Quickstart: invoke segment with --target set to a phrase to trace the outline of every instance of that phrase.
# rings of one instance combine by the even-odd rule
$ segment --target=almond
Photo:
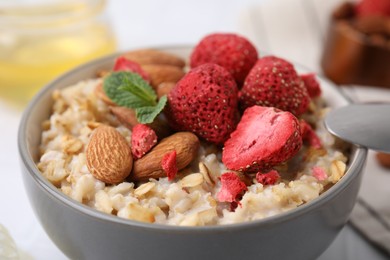
[[[185,67],[185,61],[182,59],[174,55],[164,52],[151,49],[140,49],[142,50],[137,50],[125,53],[124,55],[126,58],[136,62],[141,65],[153,64],[158,65],[168,65],[175,66],[181,68]]]
[[[139,124],[138,119],[137,121],[135,110],[128,108],[124,107],[114,106],[115,107],[110,107],[111,112],[115,115],[119,122],[129,129],[132,130],[132,129],[135,125]],[[158,116],[152,123],[148,124],[147,125],[153,129],[156,133],[159,138],[160,139],[161,139],[171,134],[171,130],[166,119],[162,116]]]
[[[130,147],[125,138],[113,127],[105,125],[102,125],[95,129],[87,147],[86,152],[87,167],[94,177],[99,180],[109,184],[115,184],[123,181],[131,172],[133,164],[133,159]]]
[[[96,96],[106,103],[108,105],[112,106],[116,106],[116,104],[108,97],[104,91],[103,87],[103,83],[99,83],[96,87],[94,92]]]
[[[166,82],[171,82],[175,83],[179,81],[184,75],[184,71],[180,68],[175,66],[167,65],[157,65],[153,64],[151,65],[143,65],[142,68],[149,76],[150,78],[150,83],[153,88],[156,89],[161,83]]]
[[[176,84],[175,82],[162,82],[162,83],[158,85],[156,90],[158,98],[160,98],[165,95],[168,95],[171,90]]]
[[[115,115],[119,122],[129,129],[131,130],[135,125],[139,123],[136,117],[136,111],[130,108],[118,106],[111,106],[110,108],[111,112]]]
[[[184,168],[196,157],[199,146],[199,141],[196,135],[192,133],[188,132],[178,132],[168,137],[163,139],[148,153],[140,159],[134,162],[133,170],[130,178],[133,180],[149,180],[149,178],[155,178],[166,177],[166,174],[162,168],[161,161],[164,155],[169,152],[176,150],[177,157],[176,158],[177,166],[179,170]]]

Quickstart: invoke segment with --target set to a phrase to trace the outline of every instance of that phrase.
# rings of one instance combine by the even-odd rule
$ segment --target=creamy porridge
[[[271,148],[274,153],[263,157],[244,169],[234,169],[233,163],[228,157],[229,150],[238,148],[235,143],[230,149],[227,144],[240,139],[239,135],[231,130],[223,142],[195,132],[190,134],[187,130],[176,130],[165,133],[151,124],[143,124],[155,129],[156,137],[147,151],[139,153],[133,149],[136,143],[132,139],[135,129],[124,113],[118,112],[118,107],[101,92],[102,77],[83,81],[53,93],[53,111],[49,119],[42,124],[41,156],[37,166],[44,176],[60,190],[73,199],[100,211],[123,218],[152,223],[159,223],[173,225],[196,226],[238,223],[268,217],[290,210],[315,199],[328,188],[340,180],[346,171],[347,155],[345,147],[324,129],[322,120],[329,109],[320,96],[312,97],[304,113],[293,112],[299,114],[296,119],[292,114],[281,114],[280,110],[271,111],[261,108],[256,116],[261,120],[266,120],[268,114],[276,120],[285,120],[292,123],[295,138],[299,134],[298,143],[293,152],[286,154],[292,145],[275,148],[284,132],[279,139],[272,141],[276,132],[272,131],[267,140],[275,143],[260,145],[257,154],[263,155]],[[94,163],[90,158],[100,151],[92,143],[91,138],[95,138],[97,143],[105,138],[92,137],[102,125],[111,127],[128,143],[131,163],[129,170],[124,166],[126,174],[120,181],[107,181],[107,171],[99,171],[99,160]],[[185,147],[184,141],[172,146],[175,153],[167,153],[156,162],[147,161],[152,155],[158,153],[162,143],[173,136],[176,131],[193,136],[192,147]],[[167,82],[158,82],[150,65],[144,65],[150,77],[146,79],[155,89],[160,100],[159,92]],[[169,78],[172,86],[181,78],[175,87],[186,82],[183,75]],[[183,163],[182,154],[187,155],[188,149],[192,149],[193,156],[189,162]],[[173,100],[174,96],[170,93],[168,97],[170,109],[174,109]],[[252,108],[251,114],[245,112],[241,120],[247,120],[255,112]],[[311,130],[309,135],[302,133],[305,126]],[[160,170],[145,174],[155,166]],[[254,141],[242,154],[256,145]],[[170,124],[174,130],[179,128],[176,124]],[[263,131],[277,125],[273,123]],[[246,82],[239,92],[244,92]],[[285,143],[292,143],[290,136]],[[240,131],[240,123],[235,131]],[[114,145],[112,154],[116,154]],[[232,157],[240,157],[239,153]],[[296,122],[302,122],[297,127]]]

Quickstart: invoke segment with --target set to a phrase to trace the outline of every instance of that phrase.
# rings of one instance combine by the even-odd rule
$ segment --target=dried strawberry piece
[[[279,172],[275,170],[272,170],[266,173],[258,172],[256,175],[256,180],[260,183],[264,185],[273,185],[278,181],[280,177]]]
[[[318,166],[314,166],[312,169],[312,174],[317,180],[321,181],[326,180],[328,176],[327,175],[324,169]]]
[[[191,68],[193,68],[206,63],[215,63],[225,68],[232,75],[239,86],[241,86],[250,70],[257,61],[258,55],[256,48],[245,38],[235,34],[227,33],[214,33],[216,34],[211,34],[203,38],[194,49],[191,55],[190,60]]]
[[[222,174],[220,178],[221,184],[221,189],[218,193],[217,195],[217,199],[221,202],[236,202],[238,197],[242,192],[247,190],[245,183],[240,180],[239,176],[233,172],[228,172],[223,174]]]
[[[168,96],[168,105],[165,111],[168,120],[172,127],[179,131],[190,131],[210,142],[221,144],[226,140],[234,129],[237,123],[238,110],[237,105],[238,101],[237,96],[238,89],[233,78],[227,70],[220,66],[215,64],[203,64],[189,71],[176,85],[170,92]]]
[[[222,160],[228,169],[246,172],[250,172],[255,173],[271,167],[286,161],[292,157],[298,152],[302,145],[302,139],[298,119],[292,113],[269,107],[253,106],[245,110],[245,111],[236,129],[231,135],[230,139],[225,142],[222,154]]]
[[[118,57],[115,63],[113,70],[116,71],[127,71],[136,73],[140,75],[145,81],[149,82],[151,80],[150,79],[147,73],[143,70],[139,64],[133,61],[129,60],[122,56],[120,57]]]
[[[178,169],[176,159],[176,150],[171,151],[173,152],[169,152],[165,154],[164,155],[161,161],[161,165],[167,176],[169,181],[173,180],[175,177],[178,171]]]
[[[293,65],[286,60],[273,56],[268,56],[259,59],[251,70],[246,78],[240,93],[240,104],[243,110],[254,105],[273,107],[290,112],[297,116],[298,116],[306,112],[310,102],[310,98],[306,88],[302,80],[298,75]]]
[[[319,82],[318,82],[314,73],[310,73],[308,74],[300,75],[300,77],[303,81],[306,88],[310,97],[312,98],[319,97],[321,94],[321,88]]]
[[[310,146],[314,147],[314,148],[318,149],[322,148],[322,145],[321,140],[311,126],[305,120],[301,120],[300,122],[301,134],[303,140],[308,142]]]
[[[157,142],[157,136],[154,130],[148,126],[144,124],[138,124],[133,127],[132,131],[131,142],[131,148],[133,156],[137,159],[138,159],[144,156]]]

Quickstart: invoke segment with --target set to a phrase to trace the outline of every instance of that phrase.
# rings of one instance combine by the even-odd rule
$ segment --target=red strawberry
[[[375,15],[384,16],[390,16],[390,0],[362,0],[356,5],[355,10],[356,13],[358,17],[371,16]]]
[[[311,99],[312,98],[319,97],[321,94],[321,90],[319,82],[318,82],[314,73],[310,73],[308,74],[300,75],[300,77],[303,81],[306,88]]]
[[[138,159],[144,156],[157,142],[157,136],[153,129],[146,125],[142,124],[138,124],[133,127],[132,131],[131,142],[131,148],[133,156]]]
[[[217,199],[221,202],[235,202],[238,198],[238,197],[242,192],[247,190],[245,183],[241,181],[239,177],[235,173],[231,172],[227,172],[227,173],[222,174],[220,178],[221,184],[221,189],[218,193],[217,195]]]
[[[118,57],[115,63],[113,70],[116,71],[127,71],[137,73],[146,81],[150,82],[150,79],[148,75],[141,67],[138,63],[132,61],[125,58],[126,57],[120,56],[122,57]]]
[[[191,69],[205,63],[215,63],[223,67],[229,71],[237,82],[238,86],[241,86],[244,81],[246,76],[257,60],[258,54],[255,47],[246,39],[240,36],[233,34],[227,34],[218,33],[205,36],[194,49],[191,55],[190,60]]]
[[[292,64],[280,58],[272,56],[268,56],[263,58],[259,59],[248,75],[242,88],[240,94],[240,102],[243,109],[256,105],[278,108],[282,110],[289,111],[297,116],[299,116],[307,110],[310,100],[308,93],[303,82],[297,74]]]
[[[173,128],[180,131],[190,131],[211,142],[218,144],[222,144],[229,136],[236,126],[237,110],[237,94],[238,90],[235,82],[231,75],[221,66],[214,64],[203,64],[189,71],[176,85],[170,92],[168,96],[168,105],[166,110],[166,114],[169,121]]]
[[[309,144],[311,146],[317,149],[323,148],[322,147],[321,139],[317,136],[316,132],[312,129],[312,127],[306,121],[302,120],[301,119],[300,124],[301,134],[303,141],[307,141]]]
[[[300,130],[299,121],[292,113],[269,107],[254,106],[246,109],[236,129],[231,135],[230,139],[225,142],[222,156],[222,160],[228,169],[246,172],[258,172],[286,161],[292,157],[298,152],[302,145],[302,140]]]
[[[172,150],[174,151],[164,154],[164,155],[161,161],[161,165],[167,176],[169,181],[173,180],[175,177],[178,171],[177,163],[176,161],[176,157],[177,155],[176,150]]]
[[[264,185],[271,185],[275,184],[280,177],[279,172],[275,170],[272,170],[266,173],[264,173],[258,172],[256,175],[256,180],[260,183]]]

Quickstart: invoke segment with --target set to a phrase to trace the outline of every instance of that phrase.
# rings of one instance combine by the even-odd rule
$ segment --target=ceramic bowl
[[[353,147],[345,176],[336,184],[316,199],[288,212],[261,220],[230,225],[197,227],[184,227],[142,223],[124,219],[103,213],[81,204],[69,198],[43,177],[35,165],[39,158],[39,148],[41,133],[41,123],[49,117],[52,105],[51,94],[53,90],[63,88],[84,79],[95,77],[96,70],[111,69],[118,54],[94,61],[69,72],[47,85],[31,102],[26,109],[20,124],[18,141],[23,179],[28,196],[37,218],[50,238],[67,257],[74,259],[198,259],[211,259],[315,259],[327,248],[347,221],[355,202],[359,188],[367,153],[365,148]],[[331,108],[346,105],[350,102],[329,82],[321,79],[323,94]],[[159,49],[187,58],[192,49],[188,47],[169,47]]]

